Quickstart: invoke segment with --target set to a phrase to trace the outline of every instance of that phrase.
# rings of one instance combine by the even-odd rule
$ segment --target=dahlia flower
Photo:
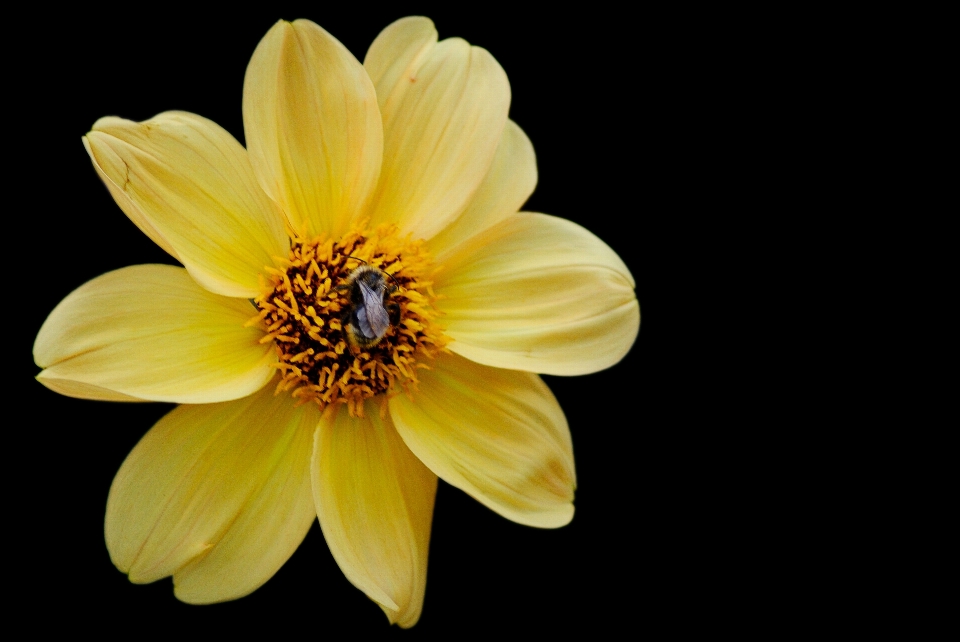
[[[235,599],[254,591],[274,574],[298,547],[315,518],[344,575],[403,628],[417,623],[423,603],[431,523],[438,476],[514,522],[545,528],[561,527],[572,519],[575,478],[571,436],[561,407],[536,373],[578,376],[612,366],[628,352],[639,329],[639,309],[630,272],[609,246],[575,223],[543,214],[518,212],[537,182],[532,144],[508,115],[510,88],[505,74],[491,54],[456,38],[439,41],[431,20],[417,16],[394,22],[375,39],[362,65],[332,36],[310,21],[279,22],[262,38],[246,71],[242,102],[246,149],[219,125],[194,114],[168,111],[141,123],[110,117],[99,119],[83,141],[98,174],[127,217],[183,266],[139,265],[109,272],[77,288],[51,312],[33,344],[40,382],[57,393],[87,399],[181,403],[157,423],[131,452],[112,483],[104,530],[112,561],[137,584],[172,576],[178,599],[199,604]]]

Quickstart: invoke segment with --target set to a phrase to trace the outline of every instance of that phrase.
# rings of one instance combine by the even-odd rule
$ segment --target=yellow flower
[[[265,583],[294,552],[315,519],[345,576],[404,628],[416,623],[422,608],[433,505],[439,476],[513,522],[552,529],[570,522],[575,478],[571,439],[563,412],[536,372],[571,376],[604,369],[624,357],[639,331],[639,309],[628,269],[607,245],[571,221],[518,211],[537,183],[534,150],[521,129],[507,118],[511,92],[505,73],[489,53],[456,38],[438,42],[433,24],[425,18],[404,18],[387,27],[372,44],[362,65],[334,38],[310,21],[278,22],[258,45],[244,77],[243,112],[247,150],[214,122],[183,112],[166,112],[142,123],[103,117],[83,140],[96,170],[121,208],[142,231],[185,266],[139,265],[110,272],[76,289],[48,316],[33,346],[39,381],[54,391],[79,398],[183,403],[159,421],[131,452],[110,488],[105,529],[110,558],[137,584],[173,575],[177,597],[192,604],[241,598]]]

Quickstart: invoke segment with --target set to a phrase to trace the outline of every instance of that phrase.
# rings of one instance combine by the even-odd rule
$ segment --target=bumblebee
[[[398,304],[390,300],[399,287],[390,282],[391,276],[376,267],[366,264],[355,268],[337,289],[348,294],[351,303],[345,308],[341,321],[350,344],[358,348],[369,348],[379,343],[391,326],[399,323],[400,309]]]

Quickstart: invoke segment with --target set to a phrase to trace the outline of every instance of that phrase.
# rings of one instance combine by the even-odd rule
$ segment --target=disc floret
[[[260,342],[273,342],[279,359],[275,365],[281,374],[276,393],[287,391],[304,402],[313,401],[322,408],[335,403],[347,404],[351,415],[363,416],[363,400],[379,395],[385,399],[416,383],[416,370],[423,367],[443,349],[446,341],[438,324],[431,279],[435,267],[421,242],[399,236],[394,226],[382,226],[374,230],[354,231],[337,240],[322,236],[311,239],[298,236],[292,239],[289,258],[278,261],[279,268],[266,267],[270,280],[264,284],[263,293],[253,301],[260,313],[250,321],[266,331]],[[374,345],[359,345],[350,337],[356,304],[350,294],[351,275],[362,266],[383,271],[392,283],[384,302],[391,310],[391,325]]]

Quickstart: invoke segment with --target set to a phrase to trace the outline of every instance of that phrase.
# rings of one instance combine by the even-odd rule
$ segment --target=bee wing
[[[362,281],[358,281],[363,299],[363,305],[356,311],[361,331],[367,338],[371,339],[383,337],[390,325],[389,315],[383,304],[383,292],[372,288]]]

